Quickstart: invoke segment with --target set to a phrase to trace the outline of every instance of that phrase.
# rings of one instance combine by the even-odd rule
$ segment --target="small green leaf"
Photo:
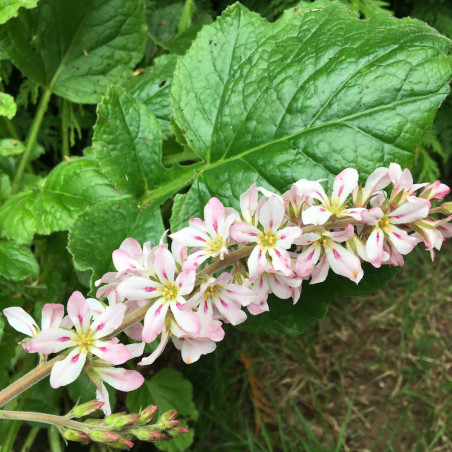
[[[1,139],[0,142],[0,155],[4,156],[15,155],[22,153],[25,149],[24,145],[21,142],[14,139],[9,138],[7,139]]]
[[[41,0],[34,10],[21,10],[18,17],[9,21],[0,28],[0,45],[23,74],[57,94],[74,102],[85,103],[97,103],[111,84],[120,82],[143,56],[146,39],[144,0]]]
[[[4,93],[0,93],[0,116],[4,116],[8,118],[8,119],[12,119],[15,116],[17,108],[14,99],[11,95]]]
[[[2,0],[0,4],[0,24],[4,24],[6,22],[11,18],[17,16],[19,8],[23,7],[28,9],[33,8],[37,5],[38,0]]]
[[[39,266],[33,254],[29,248],[23,247],[14,242],[10,241],[0,240],[0,275],[6,279],[12,281],[21,281],[30,278],[36,278],[39,273]]]

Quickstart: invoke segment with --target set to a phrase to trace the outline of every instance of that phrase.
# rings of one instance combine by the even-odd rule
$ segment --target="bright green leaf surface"
[[[15,240],[20,243],[30,243],[35,233],[44,234],[67,229],[78,215],[89,206],[98,202],[113,199],[118,199],[119,195],[107,178],[100,171],[98,165],[95,161],[80,157],[69,162],[64,162],[57,166],[48,176],[41,190],[35,191],[22,192],[10,198],[0,209],[0,230],[3,236]]]
[[[146,37],[146,30],[144,8],[144,0],[41,0],[34,10],[21,10],[18,17],[9,21],[0,28],[0,43],[9,56],[25,75],[44,86],[49,87],[53,92],[74,102],[93,103],[98,102],[110,84],[117,83],[126,76],[143,55]]]
[[[253,182],[278,190],[285,190],[297,179],[331,178],[345,167],[356,167],[364,178],[376,167],[395,161],[410,167],[417,142],[430,125],[441,102],[449,92],[450,65],[446,55],[451,42],[423,23],[410,19],[397,20],[384,13],[363,21],[341,4],[320,0],[287,11],[281,19],[271,24],[237,4],[229,8],[214,24],[204,27],[185,56],[179,59],[171,91],[176,121],[185,132],[188,143],[205,161],[189,194],[177,200],[172,223],[174,229],[181,227],[194,214],[198,217],[202,212],[201,208],[211,196],[216,196],[229,205],[237,206],[238,195]]]
[[[0,93],[0,116],[5,116],[9,119],[13,118],[15,116],[17,108],[14,99],[11,95],[4,93]]]
[[[29,248],[20,246],[14,242],[10,241],[0,240],[0,275],[5,278],[11,281],[21,281],[28,278],[37,278],[39,271],[39,266],[33,254]]]
[[[153,66],[144,70],[141,74],[129,78],[123,85],[127,92],[137,100],[145,105],[151,113],[155,115],[161,126],[163,135],[168,135],[172,134],[169,125],[173,115],[172,109],[170,103],[169,92],[177,60],[177,57],[173,55],[164,55],[154,60]]]
[[[33,8],[37,5],[38,0],[0,0],[0,24],[4,24],[6,22],[11,18],[17,16],[19,8],[23,7],[28,9]]]
[[[0,142],[0,155],[5,156],[14,155],[22,153],[25,149],[24,144],[14,139],[9,138],[7,139],[1,139]]]

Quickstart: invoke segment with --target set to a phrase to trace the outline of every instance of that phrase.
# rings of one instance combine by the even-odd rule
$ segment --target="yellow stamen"
[[[278,237],[273,233],[271,229],[270,229],[266,232],[264,232],[258,236],[258,240],[257,243],[261,248],[263,251],[267,251],[269,249],[273,249],[278,240]]]
[[[215,239],[206,242],[205,247],[205,251],[211,255],[213,255],[219,252],[223,247],[224,246],[223,237],[217,234],[215,238]]]

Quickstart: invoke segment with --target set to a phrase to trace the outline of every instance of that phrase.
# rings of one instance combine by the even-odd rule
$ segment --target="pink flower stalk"
[[[151,277],[131,276],[123,280],[116,289],[121,296],[132,300],[155,299],[145,316],[142,340],[146,342],[152,342],[162,330],[169,308],[180,326],[187,332],[197,332],[200,327],[199,317],[190,310],[182,309],[187,300],[183,296],[190,294],[194,287],[196,273],[193,265],[182,265],[179,270],[176,266],[175,256],[168,250],[167,245],[161,244],[153,249],[151,266],[153,273]]]
[[[330,267],[335,273],[348,278],[358,284],[363,276],[363,272],[359,258],[338,243],[350,240],[354,234],[354,229],[351,224],[344,230],[338,230],[333,232],[325,231],[309,233],[304,234],[297,240],[297,244],[304,246],[309,246],[297,257],[296,267],[297,275],[302,278],[312,277],[310,284],[320,283],[326,279]]]
[[[111,407],[107,388],[104,383],[106,383],[118,390],[125,392],[129,392],[134,390],[141,386],[144,382],[144,378],[138,371],[115,367],[106,361],[98,358],[93,358],[87,365],[86,371],[88,376],[96,386],[96,399],[103,403],[102,410],[106,416],[111,415]],[[130,354],[130,358],[134,358],[142,355],[144,348],[144,343],[139,343],[126,345]]]
[[[189,226],[169,236],[174,240],[187,247],[193,247],[192,252],[187,258],[187,262],[193,262],[196,268],[209,258],[219,257],[220,259],[224,259],[224,255],[228,253],[228,248],[230,244],[229,230],[233,222],[238,218],[238,214],[229,212],[217,198],[211,198],[204,208],[204,221],[198,218],[189,220]]]
[[[385,252],[383,245],[385,241],[389,240],[393,246],[400,254],[405,255],[412,251],[418,242],[416,238],[410,235],[404,230],[400,229],[397,225],[401,225],[413,222],[427,217],[429,212],[430,202],[424,199],[416,198],[406,202],[391,212],[385,213],[378,207],[362,212],[362,218],[365,223],[374,227],[367,240],[366,245],[366,253],[370,263],[378,268],[391,256]]]
[[[350,216],[360,220],[360,212],[364,209],[360,208],[348,208],[346,205],[347,200],[352,191],[356,189],[358,182],[358,172],[352,168],[348,168],[337,175],[334,181],[332,195],[328,197],[323,188],[319,183],[311,183],[313,186],[311,198],[318,200],[321,204],[308,207],[302,214],[302,220],[304,224],[320,225],[326,223],[332,217],[338,218]]]
[[[50,384],[54,388],[69,384],[75,380],[82,370],[88,356],[95,355],[111,364],[122,364],[130,358],[130,353],[124,345],[115,343],[111,341],[102,341],[101,339],[113,332],[122,322],[126,308],[122,305],[110,306],[91,323],[92,312],[88,303],[80,292],[74,292],[69,299],[67,307],[69,316],[76,330],[53,327],[42,331],[31,340],[29,346],[31,352],[37,352],[46,354],[55,353],[67,349],[71,349],[68,355],[65,359],[54,364],[51,371]]]
[[[291,266],[290,256],[287,251],[292,245],[294,241],[301,235],[301,231],[299,227],[286,227],[284,222],[285,214],[284,203],[279,197],[273,196],[263,202],[256,217],[257,221],[257,227],[251,224],[243,222],[235,223],[231,228],[231,235],[233,239],[240,243],[257,243],[248,259],[248,267],[250,280],[256,279],[267,267],[270,264],[274,270],[288,276],[293,274]]]
[[[4,309],[3,312],[9,323],[16,330],[32,338],[36,336],[40,331],[44,331],[50,328],[56,328],[60,326],[64,316],[64,306],[61,304],[51,304],[49,303],[44,305],[42,310],[41,329],[38,326],[34,319],[20,307],[12,307]],[[31,352],[29,344],[31,339],[27,338],[21,341],[21,344],[26,352]]]

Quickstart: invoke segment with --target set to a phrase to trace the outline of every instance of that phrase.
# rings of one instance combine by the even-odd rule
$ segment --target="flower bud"
[[[126,438],[124,437],[119,437],[121,438],[117,441],[108,444],[109,447],[123,450],[125,449],[129,449],[134,446],[134,443]]]
[[[140,428],[133,430],[129,431],[134,435],[135,435],[137,439],[144,441],[157,441],[161,439],[162,438],[162,434],[160,432],[153,428],[149,427],[140,427]]]
[[[81,417],[86,416],[100,409],[104,404],[104,402],[95,400],[93,400],[83,404],[75,406],[71,411],[67,413],[68,414],[64,417],[70,418],[74,418],[73,417],[77,418]]]
[[[140,414],[115,413],[110,415],[105,418],[105,424],[114,429],[120,429],[125,426],[133,423],[140,418]]]
[[[159,416],[158,421],[174,420],[177,415],[177,411],[175,410],[170,410],[166,412]]]
[[[142,410],[140,413],[140,417],[137,424],[144,425],[150,422],[154,416],[155,413],[158,408],[156,405],[150,405]]]
[[[168,432],[170,433],[172,437],[175,437],[180,436],[189,432],[189,430],[187,427],[181,426],[177,426],[173,428]]]
[[[109,431],[103,430],[93,430],[90,434],[91,439],[96,442],[107,443],[111,443],[117,441],[121,439],[121,437]]]
[[[156,428],[160,430],[163,430],[170,429],[179,424],[181,422],[178,420],[166,420],[162,421],[158,421],[155,425]]]
[[[447,214],[452,214],[452,202],[447,202],[441,205],[441,210]]]
[[[103,425],[104,423],[104,419],[90,419],[92,418],[84,420],[85,423],[92,425]]]
[[[65,439],[71,441],[81,442],[86,443],[91,441],[91,439],[86,433],[76,430],[68,428],[64,429],[62,429],[62,434]]]

